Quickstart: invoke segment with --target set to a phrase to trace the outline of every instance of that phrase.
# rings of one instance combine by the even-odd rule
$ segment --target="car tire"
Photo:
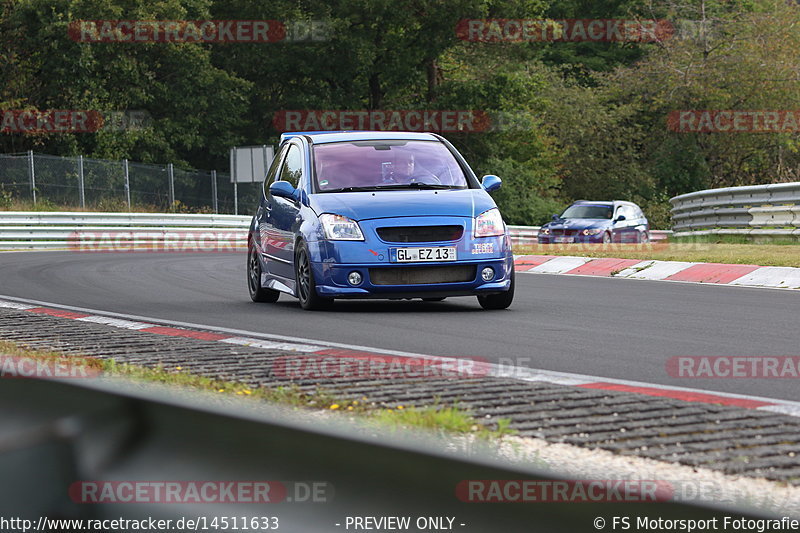
[[[279,300],[280,292],[275,290],[264,288],[261,285],[261,275],[262,271],[260,262],[258,258],[258,252],[254,244],[251,243],[249,247],[247,265],[247,276],[248,288],[251,300],[255,302],[273,303]]]
[[[295,271],[296,289],[295,291],[301,306],[305,310],[319,310],[329,308],[333,301],[333,299],[320,297],[317,292],[313,271],[310,260],[307,245],[302,240],[298,244],[295,255]]]
[[[512,267],[510,279],[511,283],[508,291],[502,293],[483,296],[478,296],[477,298],[482,308],[486,310],[500,310],[508,308],[513,301],[515,288],[515,274]]]
[[[650,239],[649,234],[647,231],[643,231],[639,233],[637,242],[641,244],[646,244],[650,242]]]
[[[607,232],[603,234],[602,244],[610,244],[614,241],[613,240],[611,233]]]

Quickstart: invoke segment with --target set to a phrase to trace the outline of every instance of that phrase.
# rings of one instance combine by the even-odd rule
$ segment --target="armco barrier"
[[[217,232],[229,242],[232,233],[240,246],[245,246],[251,216],[191,214],[61,212],[0,212],[0,250],[27,250],[66,249],[74,246],[77,233],[100,235],[107,233],[129,233],[140,239],[146,239],[148,243],[161,242],[169,239],[171,235],[178,234],[189,237],[193,235],[200,237],[209,232]],[[513,246],[537,245],[539,226],[509,226]],[[666,239],[670,231],[651,231],[651,240],[656,241]]]
[[[137,519],[173,520],[172,530],[216,530],[211,521],[232,523],[234,516],[250,525],[254,517],[278,518],[278,531],[310,533],[365,529],[345,526],[349,517],[409,517],[414,525],[419,518],[436,518],[449,527],[407,527],[403,531],[524,532],[563,532],[609,530],[599,525],[620,515],[668,519],[703,520],[751,514],[749,510],[694,500],[691,504],[667,500],[610,503],[602,500],[510,503],[505,504],[464,501],[458,489],[468,480],[552,480],[555,474],[537,465],[501,461],[476,444],[468,453],[447,452],[448,443],[372,429],[359,432],[350,424],[307,417],[239,402],[234,404],[196,395],[167,393],[165,389],[106,382],[71,383],[12,379],[0,380],[0,473],[0,517],[33,520],[34,526],[41,517],[84,520]],[[253,504],[234,493],[234,501],[207,503],[170,503],[161,498],[145,501],[129,485],[180,483],[269,482],[286,488],[276,502]],[[115,491],[101,503],[86,503],[81,488],[90,484],[107,486],[128,484],[125,500]],[[206,520],[208,527],[173,527],[181,519]],[[317,491],[299,490],[310,485],[321,488]],[[74,527],[62,530],[90,529]]]
[[[757,236],[780,237],[800,237],[800,182],[787,183],[703,190],[675,197],[670,200],[672,207],[673,228],[676,237],[689,236],[734,234]]]
[[[135,241],[148,244],[172,242],[177,238],[181,240],[202,239],[206,247],[222,245],[245,248],[248,229],[251,217],[230,215],[135,213],[44,212],[0,212],[0,249],[13,250],[69,249],[77,246],[81,235],[101,242],[107,238],[116,246],[122,247]]]

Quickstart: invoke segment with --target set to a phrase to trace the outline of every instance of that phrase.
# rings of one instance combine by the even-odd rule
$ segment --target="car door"
[[[269,186],[275,179],[281,166],[286,153],[286,147],[283,147],[274,158],[266,175],[263,185],[263,192],[259,206],[256,212],[256,219],[258,235],[257,236],[259,247],[266,266],[266,273],[274,274],[274,269],[273,250],[271,244],[275,233],[273,228],[270,214],[272,210],[274,201],[269,192]]]
[[[643,212],[638,206],[634,207],[632,205],[631,209],[633,210],[635,219],[635,224],[633,224],[635,230],[634,235],[638,240],[642,234],[645,238],[649,238],[649,229],[648,222]]]
[[[298,201],[280,197],[271,196],[271,207],[269,215],[270,225],[272,231],[268,251],[273,260],[274,273],[288,279],[294,279],[294,244],[296,231],[300,224],[300,205]],[[274,181],[287,181],[295,188],[300,187],[302,178],[305,173],[305,160],[302,144],[295,140],[288,145],[285,157],[276,176]]]
[[[624,205],[619,205],[616,211],[614,229],[617,236],[615,240],[617,242],[635,242],[637,237],[636,232],[636,224],[637,224],[635,212],[630,206]],[[625,220],[616,220],[621,216],[625,217]]]

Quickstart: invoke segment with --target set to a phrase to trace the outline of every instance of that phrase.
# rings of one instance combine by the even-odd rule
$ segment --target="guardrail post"
[[[85,195],[84,172],[84,167],[83,156],[79,154],[78,159],[78,165],[79,191],[80,207],[85,209]]]
[[[36,205],[36,191],[35,178],[34,157],[33,150],[28,150],[29,169],[29,178],[33,204]]]
[[[211,173],[212,185],[212,191],[213,209],[215,214],[218,214],[218,203],[217,184],[217,180],[216,171],[212,169]]]
[[[169,193],[170,211],[174,210],[175,197],[174,186],[174,173],[173,164],[169,163],[167,168],[168,172],[169,186]]]
[[[131,206],[130,183],[129,176],[129,169],[128,160],[124,158],[123,163],[124,175],[125,183],[125,187],[127,206],[130,212]]]

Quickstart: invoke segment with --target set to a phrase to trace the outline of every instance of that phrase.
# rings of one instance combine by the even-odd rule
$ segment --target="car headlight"
[[[588,236],[600,234],[603,230],[604,229],[598,228],[596,229],[584,229],[583,232],[584,235]]]
[[[544,235],[549,235],[550,233],[550,229],[548,228],[542,228],[540,231],[541,234]]]
[[[364,237],[357,222],[341,215],[329,214],[322,214],[319,218],[327,239],[332,240],[344,240],[363,241]]]
[[[505,225],[499,210],[497,208],[493,208],[486,211],[474,219],[474,237],[480,237],[499,236],[505,234]]]

